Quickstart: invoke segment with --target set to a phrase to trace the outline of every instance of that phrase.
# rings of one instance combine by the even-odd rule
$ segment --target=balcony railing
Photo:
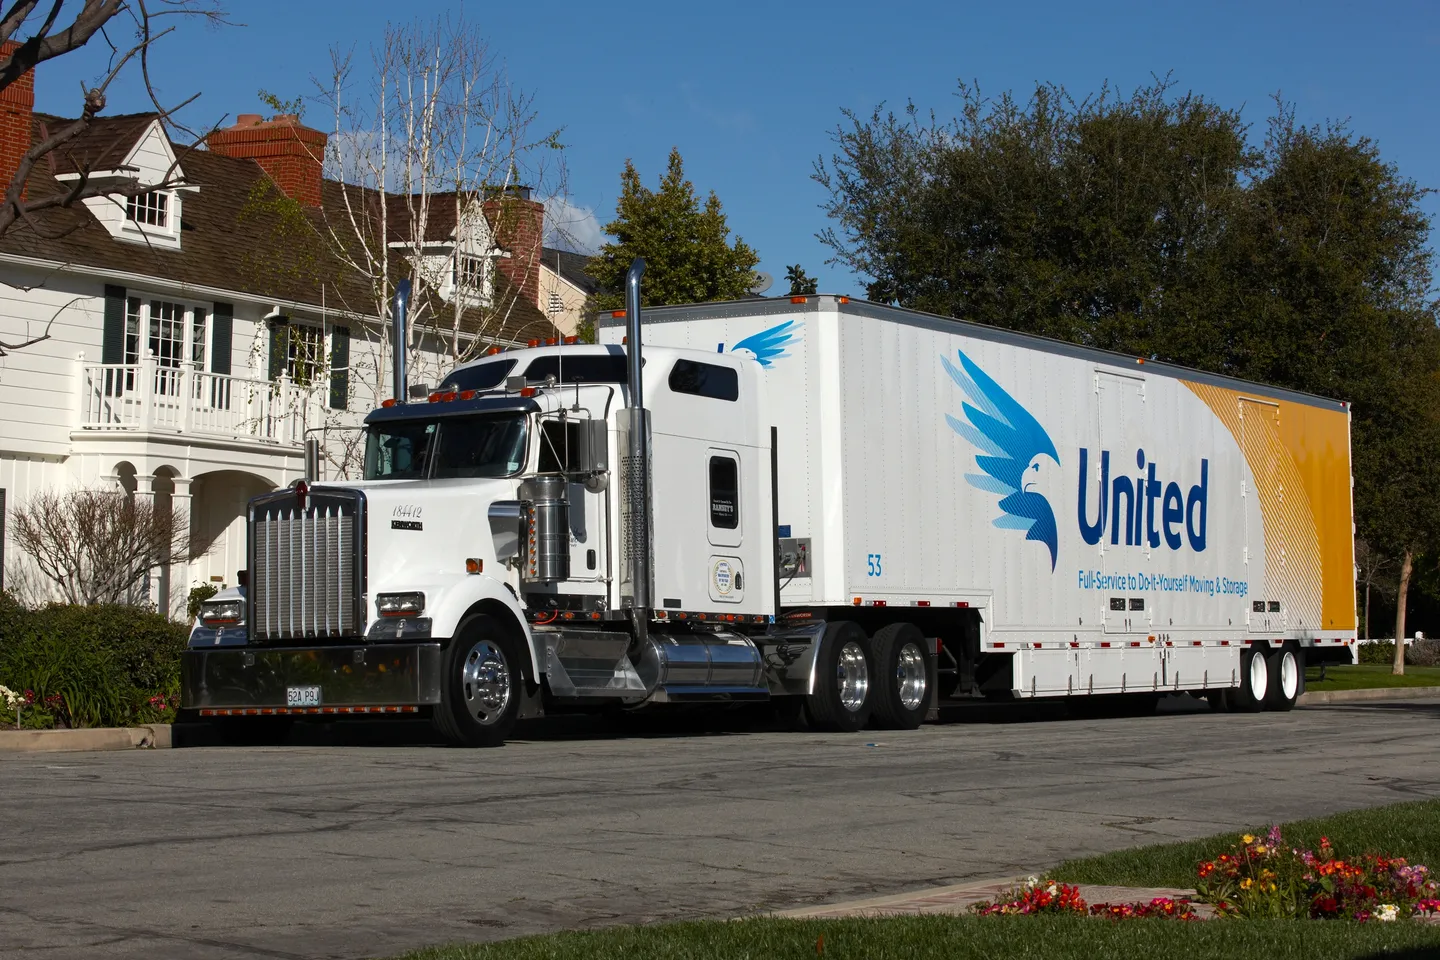
[[[86,362],[80,357],[80,429],[87,431],[124,431],[194,435],[301,447],[306,428],[323,426],[327,390],[321,385],[299,385],[284,377],[272,382],[207,372],[190,363],[168,366],[151,356],[136,364],[98,364]]]

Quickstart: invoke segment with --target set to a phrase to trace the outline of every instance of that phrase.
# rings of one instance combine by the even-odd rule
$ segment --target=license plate
[[[287,687],[286,702],[287,707],[313,707],[321,705],[321,686],[299,686],[297,687]]]

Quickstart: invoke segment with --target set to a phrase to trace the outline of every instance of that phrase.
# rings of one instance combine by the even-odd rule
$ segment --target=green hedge
[[[26,702],[20,708],[20,721],[26,728],[51,727],[122,726],[173,719],[180,689],[180,659],[189,629],[153,612],[121,605],[71,606],[53,605],[30,612],[5,596],[0,599],[0,684],[23,696]],[[15,724],[15,713],[0,699],[0,722]]]

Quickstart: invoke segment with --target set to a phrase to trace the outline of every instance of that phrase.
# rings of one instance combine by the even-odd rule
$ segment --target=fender
[[[460,623],[470,609],[482,601],[498,603],[508,610],[521,631],[530,654],[533,678],[538,682],[542,674],[534,640],[523,610],[515,596],[503,581],[484,574],[472,575],[461,575],[439,577],[399,589],[423,590],[426,594],[426,615],[432,619],[431,636],[440,639],[452,638]]]

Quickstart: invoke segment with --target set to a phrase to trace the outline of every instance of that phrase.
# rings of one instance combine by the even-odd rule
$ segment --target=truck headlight
[[[213,628],[243,623],[243,601],[236,599],[218,601],[209,601],[202,603],[200,611],[200,620],[207,627]]]
[[[421,592],[405,592],[401,593],[376,594],[376,609],[378,617],[407,617],[417,615],[423,611],[425,606],[425,595]]]

